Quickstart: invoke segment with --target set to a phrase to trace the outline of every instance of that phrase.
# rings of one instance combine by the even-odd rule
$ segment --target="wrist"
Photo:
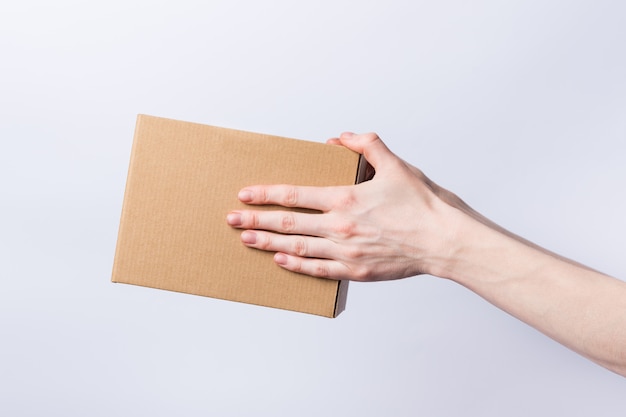
[[[535,249],[503,229],[487,220],[466,206],[462,208],[447,206],[447,224],[452,225],[453,230],[447,234],[446,250],[447,256],[433,271],[433,275],[451,280],[478,292],[483,293],[493,284],[525,276],[537,267],[536,263],[524,261],[530,257],[536,260]]]

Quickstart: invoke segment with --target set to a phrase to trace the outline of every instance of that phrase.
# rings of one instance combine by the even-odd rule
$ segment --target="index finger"
[[[299,186],[280,184],[282,185],[259,185],[246,187],[239,192],[238,196],[239,200],[247,204],[258,205],[277,205],[285,207],[302,208],[311,209],[326,212],[332,208],[332,202],[338,188],[337,186],[327,187]]]

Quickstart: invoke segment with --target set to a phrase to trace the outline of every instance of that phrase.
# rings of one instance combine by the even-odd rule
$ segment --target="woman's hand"
[[[276,252],[275,261],[288,270],[325,278],[367,281],[398,279],[425,273],[452,280],[470,289],[485,299],[554,339],[607,368],[626,377],[626,283],[595,271],[539,247],[505,230],[474,211],[453,194],[432,183],[421,171],[397,158],[375,134],[356,135],[345,133],[329,143],[345,146],[364,155],[376,171],[372,180],[358,185],[339,187],[303,187],[284,185],[260,185],[244,188],[239,195],[240,200],[251,205],[272,204],[318,210],[319,213],[246,210],[231,212],[226,219],[231,226],[244,229],[241,240],[249,247]]]
[[[250,247],[275,252],[275,262],[288,270],[319,277],[365,281],[387,280],[407,277],[424,273],[437,274],[446,269],[448,258],[455,250],[455,225],[461,220],[461,213],[450,204],[459,199],[432,183],[418,169],[407,164],[391,152],[377,135],[343,133],[340,138],[330,139],[329,143],[344,146],[363,155],[376,171],[373,179],[358,185],[333,187],[307,187],[287,185],[259,185],[247,187],[239,193],[240,201],[252,205],[268,204],[317,210],[318,214],[290,211],[272,211],[242,210],[229,213],[227,220],[230,225],[245,230],[241,236],[242,242]]]

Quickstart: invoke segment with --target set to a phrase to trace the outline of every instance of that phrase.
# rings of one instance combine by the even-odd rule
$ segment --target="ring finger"
[[[317,237],[297,235],[287,235],[263,231],[253,230],[247,230],[241,233],[241,240],[246,246],[266,251],[281,252],[301,257],[332,259],[332,255],[335,251],[335,243],[327,239]]]

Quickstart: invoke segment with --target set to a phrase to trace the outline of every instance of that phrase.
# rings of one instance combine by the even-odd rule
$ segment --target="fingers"
[[[343,132],[339,138],[328,140],[335,144],[337,140],[341,143],[340,144],[350,149],[363,155],[365,158],[377,171],[383,169],[385,164],[398,160],[397,156],[391,152],[376,133],[356,134],[349,132]]]
[[[324,222],[320,220],[320,214],[303,213],[290,211],[263,211],[243,210],[231,212],[227,216],[227,222],[230,226],[242,229],[248,229],[272,231],[284,234],[296,234],[312,236],[326,236],[331,233],[326,227]]]
[[[386,162],[399,159],[397,156],[391,152],[376,133],[357,134],[350,132],[344,132],[337,138],[331,138],[326,141],[327,144],[344,146],[352,150],[365,156],[365,159],[376,169],[381,169]]]
[[[330,259],[337,251],[337,245],[332,241],[316,237],[295,235],[285,235],[255,230],[246,230],[241,235],[242,242],[249,247],[267,251],[277,252],[274,257],[275,262],[280,266],[290,271],[322,278],[337,279],[349,279],[349,269],[341,262]]]
[[[301,257],[310,257],[328,259],[333,253],[337,252],[336,243],[326,239],[316,237],[296,235],[287,235],[255,230],[246,230],[241,235],[241,240],[246,246],[266,251],[277,252],[281,252]]]
[[[260,205],[272,204],[287,207],[293,207],[304,208],[322,211],[327,211],[331,209],[330,203],[340,187],[318,187],[304,186],[282,185],[260,185],[246,187],[239,192],[238,197],[241,201],[247,204]]]
[[[339,280],[346,279],[350,279],[350,271],[348,267],[341,263],[333,260],[304,258],[299,257],[282,253],[276,253],[273,260],[280,266],[290,271],[316,277]]]
[[[247,187],[241,190],[238,196],[241,201],[247,204],[260,205],[272,204],[287,207],[295,207],[311,209],[326,212],[332,209],[332,203],[341,192],[342,187],[319,187],[284,185],[257,185]],[[374,169],[370,174],[384,170],[385,166],[395,163],[404,164],[397,156],[390,151],[379,137],[375,133],[361,134],[356,134],[345,132],[338,138],[332,138],[327,141],[328,144],[341,145],[364,155],[366,159]]]

